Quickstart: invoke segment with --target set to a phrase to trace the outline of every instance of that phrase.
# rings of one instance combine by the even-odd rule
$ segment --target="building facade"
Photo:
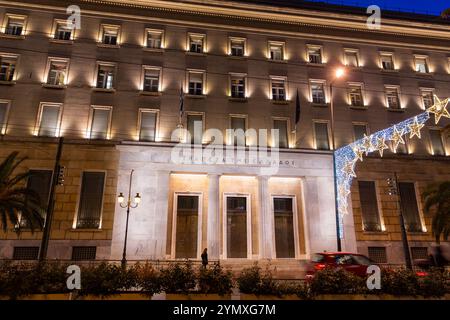
[[[127,257],[131,260],[199,259],[202,250],[207,247],[211,259],[240,264],[269,259],[281,265],[295,265],[295,261],[309,259],[314,252],[337,250],[332,150],[418,114],[434,104],[435,97],[450,97],[450,22],[439,17],[385,13],[380,30],[368,30],[365,11],[351,8],[244,1],[95,1],[26,0],[22,1],[0,1],[0,103],[1,159],[16,150],[28,158],[21,170],[32,170],[36,174],[27,183],[47,200],[58,137],[65,137],[61,162],[65,169],[64,186],[58,186],[48,254],[50,258],[79,260],[94,259],[122,259],[126,215],[117,200],[118,193],[128,194],[130,172],[134,169],[132,191],[141,195],[140,205],[131,211],[128,233]],[[432,120],[421,130],[421,139],[407,137],[397,150],[386,150],[383,158],[369,154],[356,168],[357,179],[352,184],[350,213],[344,217],[342,250],[366,254],[380,263],[404,263],[399,220],[398,197],[388,195],[387,179],[397,173],[413,259],[426,256],[432,244],[431,217],[424,213],[421,193],[431,183],[450,179],[448,122],[444,117],[436,126]],[[42,232],[30,232],[25,222],[0,233],[0,257],[31,260],[38,253]],[[345,67],[345,76],[335,80],[334,73],[338,67]],[[247,131],[246,136],[233,136],[226,129]],[[79,25],[71,30],[66,21],[70,15]],[[261,156],[266,142],[273,152]],[[335,108],[334,123],[331,118],[331,99]],[[230,157],[230,161],[211,161],[211,157],[222,159]],[[211,146],[221,146],[210,155]]]

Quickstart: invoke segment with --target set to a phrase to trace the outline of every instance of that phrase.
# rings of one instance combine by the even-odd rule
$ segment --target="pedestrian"
[[[208,264],[208,259],[207,248],[205,248],[202,253],[201,256],[203,269],[204,267],[205,269]]]

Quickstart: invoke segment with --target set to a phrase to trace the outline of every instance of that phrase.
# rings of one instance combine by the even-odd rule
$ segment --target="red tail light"
[[[320,264],[316,264],[314,267],[315,270],[321,270],[325,268],[327,266],[324,264],[318,263]]]
[[[428,273],[423,271],[420,271],[416,272],[416,275],[420,277],[423,277],[428,276]]]

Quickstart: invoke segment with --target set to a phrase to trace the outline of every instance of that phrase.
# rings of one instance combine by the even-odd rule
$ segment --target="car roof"
[[[344,252],[319,252],[321,253],[317,253],[315,254],[326,255],[356,255],[361,256],[363,255],[358,253]]]

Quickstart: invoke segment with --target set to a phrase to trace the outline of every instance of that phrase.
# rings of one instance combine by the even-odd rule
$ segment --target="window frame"
[[[205,127],[206,129],[205,122],[205,112],[192,111],[188,111],[186,112],[185,123],[185,129],[186,127],[184,139],[185,143],[191,144],[192,143],[190,142],[194,140],[193,146],[194,144],[195,146],[195,136],[190,138],[192,139],[189,141],[188,138],[189,129],[188,126],[189,121],[188,120],[189,115],[200,115],[202,118],[202,138],[201,145],[207,143],[205,139],[206,139],[205,134]]]
[[[11,81],[7,80],[0,80],[0,84],[15,84],[17,80],[18,68],[20,56],[20,54],[15,54],[4,52],[0,52],[0,67],[2,59],[13,59],[15,60],[14,71],[13,76]]]
[[[244,100],[248,98],[248,90],[247,92],[248,84],[248,77],[247,73],[229,73],[228,80],[229,84],[228,86],[229,94],[229,98],[234,99],[240,100]],[[244,88],[243,93],[243,97],[233,97],[232,82],[233,78],[241,78],[245,81],[243,81]]]
[[[147,28],[145,28],[144,33],[144,38],[143,45],[144,49],[151,51],[161,51],[165,49],[165,30],[161,29]],[[160,42],[160,46],[159,48],[149,47],[148,44],[148,35],[151,33],[156,34],[160,34],[161,38]]]
[[[226,144],[231,146],[238,147],[246,147],[247,145],[247,138],[246,133],[248,129],[248,114],[229,114],[229,121],[228,128],[232,130],[234,130],[232,127],[232,118],[237,118],[244,119],[245,130],[244,131],[244,146],[238,146],[240,145],[234,143],[235,141],[235,134],[231,135],[230,133],[227,133],[227,142]]]
[[[48,57],[44,76],[46,77],[43,80],[43,85],[47,87],[62,88],[66,88],[68,83],[69,72],[70,66],[70,58],[52,57]],[[64,84],[60,85],[56,84],[50,84],[48,83],[51,69],[51,66],[52,62],[63,62],[67,65],[65,71],[66,75],[64,80]]]
[[[403,109],[401,101],[401,95],[400,86],[398,85],[386,85],[384,86],[385,92],[384,91],[385,97],[385,101],[387,109],[391,111],[403,111]],[[390,107],[388,95],[388,90],[395,90],[397,94],[398,106],[397,108]]]
[[[248,56],[247,52],[247,38],[230,36],[228,38],[228,54],[230,57],[237,58],[244,58]],[[243,54],[241,55],[233,55],[232,52],[232,45],[233,41],[242,42],[243,44]]]
[[[296,259],[300,259],[301,255],[300,244],[299,223],[298,210],[297,197],[296,195],[276,194],[271,194],[271,219],[274,219],[272,224],[273,228],[273,237],[272,241],[274,250],[274,258],[277,259],[289,260]],[[292,200],[293,221],[294,237],[294,258],[278,258],[276,252],[277,252],[276,247],[275,212],[274,200],[277,198],[288,199]]]
[[[286,148],[281,148],[278,146],[279,149],[290,149],[291,147],[292,140],[291,133],[291,129],[290,118],[288,117],[282,117],[272,116],[271,119],[271,129],[275,129],[275,121],[285,121],[286,123],[286,132],[287,144]],[[272,130],[271,132],[271,139],[272,147],[275,147],[275,138],[273,134],[272,136]]]
[[[416,181],[405,179],[406,180],[401,179],[403,180],[398,181],[398,183],[412,183],[414,187],[415,198],[417,206],[418,214],[421,226],[421,231],[417,232],[420,234],[426,233],[428,232],[426,226],[422,204],[421,199],[421,195],[419,189],[418,182]],[[406,231],[409,233],[418,233],[416,232]],[[396,197],[400,197],[400,193],[399,195]]]
[[[268,46],[267,48],[268,52],[267,57],[268,55],[268,60],[272,61],[279,62],[287,61],[286,56],[286,51],[285,46],[286,48],[286,43],[283,41],[275,41],[269,40],[268,42]],[[272,58],[272,52],[271,48],[272,46],[276,46],[281,48],[281,59],[276,59]]]
[[[348,67],[355,68],[359,68],[361,67],[361,63],[359,49],[351,48],[344,48],[344,65]],[[350,53],[353,54],[355,54],[356,60],[356,65],[354,66],[349,64],[348,59],[348,55],[346,55]]]
[[[6,109],[3,123],[0,122],[0,136],[2,136],[6,135],[8,126],[9,115],[11,107],[12,102],[11,100],[1,99],[0,98],[0,103],[5,103],[6,105]]]
[[[421,98],[422,109],[425,110],[434,105],[435,101],[435,96],[434,98],[435,92],[435,88],[430,88],[420,87],[419,90],[420,90]],[[428,107],[425,105],[424,94],[425,93],[427,93],[431,94],[432,104],[432,105]]]
[[[143,65],[141,71],[140,91],[141,93],[146,94],[153,94],[157,95],[161,93],[162,91],[162,71],[163,73],[162,67],[146,65]],[[158,90],[156,91],[149,91],[145,90],[145,74],[147,70],[157,70],[159,74],[158,79]]]
[[[352,82],[348,82],[348,103],[350,107],[355,108],[363,109],[367,109],[367,107],[365,104],[365,97],[364,84],[362,83]],[[360,92],[361,100],[361,104],[359,105],[354,105],[353,106],[351,97],[352,93],[352,89],[356,89],[354,88],[358,88]]]
[[[370,135],[370,131],[368,122],[359,122],[355,121],[353,122],[352,123],[352,128],[353,140],[354,142],[357,141],[354,128],[356,127],[354,126],[365,126],[366,130],[366,135],[368,136]]]
[[[67,26],[67,20],[61,19],[54,19],[52,29],[52,31],[50,35],[50,40],[54,42],[67,43],[73,43],[73,42],[75,38],[75,34],[76,28],[71,29],[71,32],[70,39],[66,40],[67,39],[60,39],[56,38],[56,37],[58,30],[58,26],[62,24],[66,24]]]
[[[94,110],[109,110],[109,115],[107,131],[105,140],[110,140],[111,138],[112,117],[113,110],[113,106],[94,105],[90,105],[90,110],[88,126],[86,134],[86,139],[93,140],[102,140],[104,139],[100,139],[92,138],[92,128],[94,117]]]
[[[327,89],[326,91],[327,84],[326,80],[316,79],[310,79],[309,82],[309,87],[310,101],[312,105],[319,106],[325,106],[328,104],[327,101]],[[311,87],[315,84],[319,84],[323,87],[322,88],[324,99],[324,101],[322,102],[314,102],[313,99],[313,87]]]
[[[94,75],[94,80],[93,89],[96,91],[115,92],[116,88],[117,74],[117,63],[113,62],[101,61],[97,61],[96,63],[96,67]],[[114,71],[113,75],[112,88],[101,88],[97,87],[100,68],[102,66],[104,66],[113,67]]]
[[[159,128],[160,114],[160,110],[158,109],[144,108],[139,108],[138,113],[137,132],[136,131],[137,141],[142,142],[155,142],[159,141]],[[142,119],[142,113],[154,113],[156,118],[155,119],[155,126],[154,141],[141,140],[141,135],[142,127],[141,129]]]
[[[306,47],[306,60],[308,64],[315,65],[321,65],[325,64],[323,54],[323,45],[309,44],[307,44]],[[310,55],[310,50],[314,50],[314,49],[319,51],[319,56],[320,62],[311,62]]]
[[[190,54],[192,54],[203,55],[207,53],[206,34],[207,33],[202,33],[188,32],[187,35],[187,39],[186,52]],[[198,37],[202,39],[202,48],[201,52],[191,51],[191,37]]]
[[[314,148],[315,150],[328,151],[332,151],[334,148],[333,144],[331,140],[331,135],[330,120],[316,119],[314,119],[312,120],[313,124],[313,136]],[[327,125],[327,129],[328,147],[330,148],[326,149],[318,149],[317,144],[316,128],[315,125],[317,123],[326,123]]]
[[[428,55],[424,55],[416,54],[414,56],[414,71],[418,74],[429,74],[431,73],[429,69],[429,59]],[[417,66],[418,60],[423,60],[424,62],[425,72],[421,72],[420,70],[417,70]]]
[[[17,38],[25,38],[26,35],[28,15],[15,14],[11,13],[6,13],[4,16],[2,27],[2,33],[1,31],[2,36],[6,37]],[[10,20],[11,19],[22,19],[23,23],[22,30],[20,35],[15,35],[6,33]]]
[[[197,69],[187,69],[186,72],[186,89],[185,91],[188,96],[193,97],[201,97],[206,96],[207,89],[206,88],[206,72],[205,70]],[[202,90],[201,94],[191,93],[190,92],[190,84],[191,74],[201,74],[202,82]]]
[[[380,51],[379,54],[379,65],[381,70],[384,71],[388,72],[392,72],[399,71],[396,69],[395,56],[394,52],[382,51]],[[390,57],[392,66],[392,69],[385,69],[383,66],[383,57]]]
[[[288,98],[288,94],[287,83],[288,85],[287,77],[285,76],[270,76],[270,96],[272,101],[277,102],[285,102],[289,101]],[[284,97],[283,99],[274,99],[273,91],[274,87],[273,85],[274,81],[283,81]]]
[[[427,129],[428,129],[429,143],[431,154],[434,156],[438,156],[440,157],[447,156],[447,151],[445,142],[446,142],[443,136],[443,129],[439,127],[435,126],[428,126]],[[443,154],[441,155],[435,154],[434,146],[433,145],[432,138],[430,132],[432,131],[439,131],[440,141],[442,146],[443,152]]]
[[[115,48],[120,47],[121,39],[121,25],[102,23],[101,22],[100,27],[98,39],[98,45],[102,47],[110,47]],[[111,44],[105,43],[105,30],[108,29],[117,29],[116,42],[115,44]]]
[[[44,108],[48,106],[51,107],[58,107],[59,109],[58,114],[57,125],[56,127],[54,136],[52,135],[51,137],[59,137],[61,132],[61,127],[63,111],[63,103],[45,102],[40,102],[38,112],[35,124],[34,132],[34,136],[39,137],[49,137],[47,136],[41,136],[39,133],[41,128],[40,127],[41,125]]]
[[[379,191],[380,189],[379,182],[376,180],[366,179],[362,178],[357,180],[358,184],[358,192],[359,198],[361,198],[359,194],[359,181],[366,182],[374,182],[375,194],[375,196],[377,204],[377,213],[380,225],[380,231],[366,231],[364,228],[364,222],[362,208],[361,203],[361,199],[359,199],[359,202],[361,214],[361,230],[366,233],[373,233],[373,232],[378,234],[382,232],[386,232],[386,228],[384,219],[383,214],[382,206],[381,195]]]

